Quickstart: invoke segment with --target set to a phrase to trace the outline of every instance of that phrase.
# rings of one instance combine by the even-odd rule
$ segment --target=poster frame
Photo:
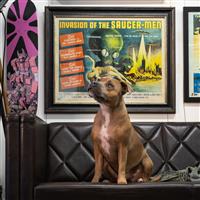
[[[190,93],[190,87],[191,89],[192,85],[190,85],[192,80],[191,81],[190,70],[191,70],[190,59],[192,59],[193,58],[189,56],[189,46],[193,45],[189,43],[189,31],[191,31],[189,27],[190,23],[189,25],[189,13],[196,12],[200,14],[200,7],[184,7],[183,10],[183,18],[184,24],[183,28],[184,32],[183,40],[184,46],[184,86],[183,90],[184,94],[184,102],[191,103],[196,103],[200,102],[200,97],[193,95],[195,96],[191,96]],[[198,60],[200,56],[200,55],[199,55]]]
[[[98,109],[98,105],[90,104],[71,104],[67,102],[65,104],[61,104],[55,103],[54,98],[54,91],[55,85],[54,75],[55,71],[54,64],[54,32],[55,34],[54,25],[54,17],[57,16],[76,17],[77,15],[81,17],[92,16],[100,16],[117,17],[128,16],[155,17],[155,16],[159,17],[166,16],[166,41],[167,73],[166,78],[167,82],[166,87],[166,103],[160,104],[143,104],[127,105],[127,109],[129,113],[176,113],[175,95],[176,91],[175,86],[175,8],[171,7],[156,7],[152,8],[142,7],[125,7],[121,8],[117,7],[112,8],[110,7],[50,7],[45,7],[45,71],[44,75],[45,85],[45,113],[95,113]]]

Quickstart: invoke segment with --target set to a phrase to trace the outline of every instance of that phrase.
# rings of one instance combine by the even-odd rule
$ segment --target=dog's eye
[[[107,86],[108,89],[113,89],[113,87],[114,87],[112,83],[108,83]]]

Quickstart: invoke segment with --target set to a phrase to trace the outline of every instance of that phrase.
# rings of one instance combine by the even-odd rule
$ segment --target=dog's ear
[[[126,82],[121,82],[122,90],[122,95],[126,94],[128,91],[129,93],[133,92],[133,91],[132,87],[128,84],[124,83]]]
[[[119,81],[120,81],[122,88],[122,95],[126,94],[128,91],[129,93],[133,92],[133,89],[131,85],[127,83],[123,80],[117,76],[114,76],[113,78]]]

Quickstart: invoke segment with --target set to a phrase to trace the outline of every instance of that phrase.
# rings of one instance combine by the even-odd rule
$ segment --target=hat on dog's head
[[[133,92],[133,90],[132,85],[130,81],[126,79],[127,78],[123,76],[120,72],[115,69],[116,70],[110,70],[105,73],[103,73],[100,75],[100,79],[102,77],[107,77],[105,76],[110,77],[116,79],[121,82],[122,86],[122,87],[127,88],[126,92],[124,93],[129,92],[129,93]]]
[[[133,92],[132,84],[126,79],[125,80],[118,76],[113,76],[113,78],[119,80],[120,81],[122,86],[124,89],[124,94],[128,92],[129,93]]]
[[[91,72],[88,72],[87,76],[90,81],[98,80],[100,78],[104,77],[109,76],[113,78],[118,79],[122,84],[126,84],[128,89],[127,93],[128,92],[132,92],[133,90],[131,82],[124,77],[124,75],[123,75],[116,69],[112,66],[106,66],[104,67],[94,67]]]

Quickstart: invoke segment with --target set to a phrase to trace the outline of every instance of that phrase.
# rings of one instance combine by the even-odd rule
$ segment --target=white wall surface
[[[39,22],[38,21],[39,31],[39,97],[38,110],[37,115],[43,119],[48,122],[63,121],[70,121],[77,122],[82,121],[86,122],[89,121],[93,121],[94,114],[44,114],[44,27],[44,6],[66,5],[67,6],[110,6],[114,7],[115,6],[124,7],[128,6],[139,7],[176,7],[176,110],[177,110],[176,114],[131,114],[130,116],[132,121],[161,121],[165,122],[180,121],[200,121],[200,103],[184,103],[183,100],[183,16],[183,6],[200,6],[200,0],[33,0],[36,4],[38,12],[38,16]],[[5,170],[5,161],[4,156],[5,152],[4,147],[4,137],[2,125],[0,123],[0,184],[3,184],[4,188]],[[3,22],[1,17],[0,19],[0,42],[3,38]],[[0,44],[0,55],[2,59],[2,52],[3,46],[1,41]],[[13,2],[10,0],[7,4],[6,8],[4,9],[6,14],[8,6]]]

